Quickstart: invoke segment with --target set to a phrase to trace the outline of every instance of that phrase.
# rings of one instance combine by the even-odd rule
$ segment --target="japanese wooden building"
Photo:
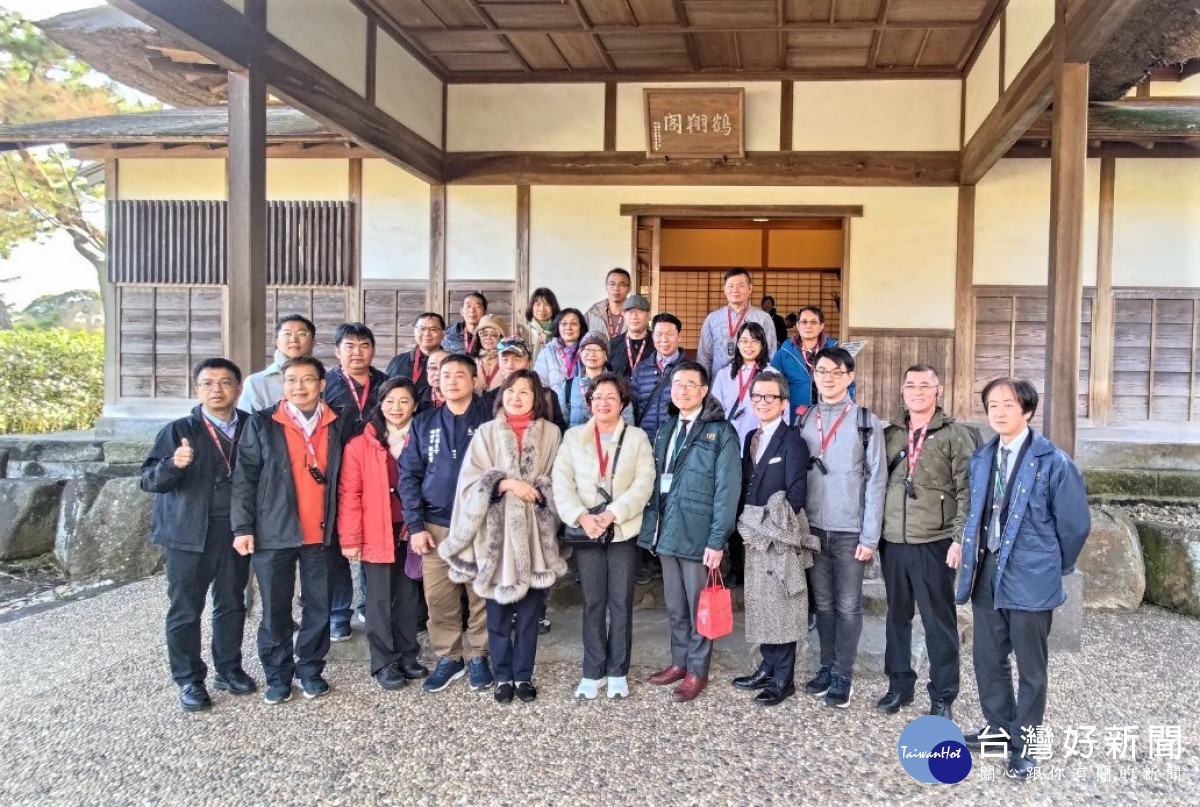
[[[324,343],[338,321],[361,318],[376,330],[382,360],[411,343],[412,316],[427,308],[455,313],[464,292],[481,288],[504,316],[523,311],[530,289],[549,285],[564,304],[585,307],[601,297],[608,268],[626,266],[656,308],[678,312],[693,335],[706,311],[720,304],[720,270],[744,264],[784,312],[818,302],[839,336],[869,342],[859,358],[859,396],[885,415],[895,411],[902,367],[920,359],[941,369],[949,410],[980,420],[978,391],[989,378],[1009,373],[1031,378],[1046,395],[1038,418],[1059,445],[1074,446],[1079,425],[1200,421],[1200,77],[1194,63],[1106,75],[1104,94],[1089,85],[1089,70],[1148,25],[1136,0],[1104,0],[111,0],[115,8],[51,19],[45,30],[97,68],[188,110],[0,129],[0,147],[66,141],[79,156],[107,160],[110,204],[106,422],[172,415],[183,409],[190,362],[218,351],[255,370],[266,362],[276,313],[312,314]]]

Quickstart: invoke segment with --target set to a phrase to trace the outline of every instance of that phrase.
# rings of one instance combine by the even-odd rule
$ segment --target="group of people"
[[[821,662],[802,690],[834,708],[850,705],[861,626],[865,567],[878,552],[888,600],[886,664],[889,685],[876,708],[890,714],[913,702],[917,676],[911,664],[912,619],[920,611],[930,662],[930,713],[950,718],[960,682],[956,602],[975,604],[974,658],[986,726],[967,740],[1001,729],[1011,738],[1013,776],[1029,775],[1020,727],[1039,724],[1046,698],[1046,641],[1053,609],[1066,599],[1060,577],[1072,568],[1090,526],[1082,479],[1070,459],[1030,427],[1038,393],[1022,379],[995,379],[982,393],[995,438],[980,448],[975,432],[941,410],[942,384],[933,366],[914,364],[900,380],[904,411],[888,425],[854,401],[855,358],[825,332],[819,307],[801,309],[795,335],[778,345],[772,314],[751,304],[752,277],[744,268],[725,272],[726,305],[705,318],[695,359],[680,349],[680,319],[651,309],[621,268],[606,276],[606,297],[588,310],[561,308],[549,288],[533,291],[522,329],[488,313],[483,293],[467,294],[454,327],[433,311],[416,317],[413,348],[376,370],[374,334],[363,323],[343,323],[334,334],[335,369],[312,357],[317,329],[303,315],[284,316],[277,325],[275,362],[248,378],[226,358],[201,360],[192,371],[198,407],[163,428],[142,469],[142,488],[154,493],[153,540],[164,547],[169,603],[166,626],[169,661],[185,711],[211,706],[200,644],[200,616],[212,591],[214,687],[238,695],[258,690],[241,663],[246,584],[252,567],[263,603],[257,643],[271,705],[291,699],[295,680],[307,699],[329,692],[323,673],[330,642],[348,639],[356,609],[366,623],[372,677],[388,691],[421,679],[426,692],[440,692],[460,678],[503,703],[535,700],[534,667],[547,590],[575,564],[582,593],[584,658],[576,698],[628,697],[634,587],[651,559],[662,578],[670,629],[670,664],[647,679],[687,703],[707,687],[712,644],[696,627],[701,592],[730,562],[745,591],[745,638],[761,648],[762,664],[731,682],[762,706],[777,705],[795,694],[796,643],[816,629]],[[424,624],[438,662],[432,672],[419,662],[417,633]],[[355,606],[350,561],[359,562],[362,600]],[[1008,659],[1016,652],[1021,688],[1014,695]],[[301,608],[298,625],[292,616],[298,578]]]

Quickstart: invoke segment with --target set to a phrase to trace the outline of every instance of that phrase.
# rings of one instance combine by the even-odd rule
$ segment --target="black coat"
[[[810,454],[806,442],[797,431],[782,422],[775,430],[770,439],[760,462],[755,466],[750,450],[754,432],[747,434],[742,455],[742,471],[743,489],[739,512],[746,506],[766,506],[770,496],[782,490],[794,511],[800,512],[806,505],[807,475]]]
[[[415,354],[420,349],[415,346],[412,350],[395,356],[387,365],[385,373],[389,378],[402,377],[413,380],[413,369]],[[414,380],[417,391],[417,397],[418,401],[426,397],[430,388],[427,369],[427,357],[422,353],[420,377]]]
[[[638,357],[638,347],[632,346],[627,352],[628,334],[622,333],[611,341],[608,356],[608,365],[615,374],[623,376],[627,379],[632,379],[634,367],[630,365],[630,354],[638,365],[654,358],[657,353],[648,330],[645,337],[639,341],[642,348],[640,361]]]
[[[214,482],[227,473],[225,462],[205,426],[201,406],[196,406],[189,416],[173,421],[161,429],[152,448],[141,469],[141,489],[155,495],[152,513],[152,542],[163,547],[198,552],[203,551],[209,526],[209,512],[212,501]],[[193,462],[183,469],[176,468],[171,457],[185,438],[194,450]],[[238,442],[250,415],[237,409],[237,424],[234,441]]]
[[[369,388],[366,404],[362,411],[359,410],[358,400],[351,382],[339,367],[331,370],[326,375],[326,387],[322,394],[322,399],[347,417],[353,425],[354,436],[360,433],[371,410],[379,401],[378,393],[383,384],[389,379],[388,375],[371,366],[369,373]]]
[[[283,425],[272,419],[281,403],[250,415],[238,445],[237,461],[234,469],[231,519],[233,536],[255,535],[255,549],[295,548],[302,545],[302,532],[299,519],[296,489]],[[325,468],[323,542],[327,547],[336,541],[337,488],[344,445],[353,435],[353,421],[343,413],[329,424],[327,431],[327,464]]]
[[[412,534],[424,531],[426,522],[449,528],[460,470],[470,441],[479,426],[495,418],[491,405],[479,396],[474,396],[468,409],[457,422],[446,404],[418,415],[413,421],[408,442],[399,459],[400,474],[398,486],[406,522]],[[453,434],[456,445],[451,445],[451,425],[460,430]]]

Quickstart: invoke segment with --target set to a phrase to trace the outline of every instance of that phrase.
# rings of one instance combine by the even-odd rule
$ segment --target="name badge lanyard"
[[[421,364],[422,350],[418,347],[414,349],[413,369],[412,370],[411,379],[415,385],[419,383],[423,370]]]
[[[491,385],[498,372],[500,367],[498,358],[496,364],[493,368],[490,373],[484,369],[483,377],[485,390],[490,388]]]
[[[920,429],[920,437],[914,441],[915,431],[910,427],[907,434],[907,462],[906,491],[909,496],[915,498],[915,491],[913,483],[915,469],[929,431],[928,425],[924,429]]]
[[[620,334],[623,323],[623,312],[617,314],[615,318],[606,311],[606,328],[610,341]]]
[[[317,455],[309,434],[303,422],[293,413],[291,409],[285,407],[285,411],[294,424],[298,426],[305,444],[307,464],[310,470],[314,469],[322,474],[324,470],[320,468],[317,461]],[[319,418],[319,414],[314,416]]]
[[[468,333],[464,323],[464,343],[465,351],[468,355],[472,355],[474,351],[477,338],[475,334]]]
[[[369,396],[370,376],[368,375],[367,381],[364,383],[361,395],[355,393],[354,398],[361,415],[364,414]],[[354,387],[353,379],[347,376],[347,380],[353,393]]]
[[[561,353],[561,358],[565,373],[566,379],[575,378],[579,359],[578,341],[572,350],[570,348],[570,354],[568,348],[564,343]]]
[[[626,335],[625,349],[627,354],[628,366],[631,372],[640,362],[642,358],[649,340],[648,338],[643,338],[635,359],[630,344],[630,340],[628,335]]]
[[[205,416],[203,420],[209,435],[216,446],[227,470],[225,481],[231,480],[232,473],[233,447],[227,456],[223,445],[212,423]]]
[[[738,392],[735,405],[729,417],[730,421],[738,419],[744,409],[744,400],[754,377],[754,371],[757,365],[748,365],[738,371]]]
[[[822,415],[819,407],[817,409],[816,414],[818,434],[820,441],[820,451],[818,455],[818,459],[823,459],[826,450],[833,440],[838,430],[844,419],[852,407],[852,404],[848,403],[835,421],[828,435],[826,435],[824,431]]]
[[[607,479],[608,470],[609,456],[603,451],[599,429],[597,428],[594,433],[595,437],[595,441],[600,471],[600,477],[602,483]]]
[[[738,317],[736,322],[733,320],[732,313],[726,306],[727,324],[729,338],[728,349],[729,356],[732,356],[735,349],[734,339],[738,330],[740,329],[749,311],[750,306],[748,303]]]

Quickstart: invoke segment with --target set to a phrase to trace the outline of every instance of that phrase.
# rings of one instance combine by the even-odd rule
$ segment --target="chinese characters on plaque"
[[[647,129],[647,157],[693,158],[744,157],[744,88],[730,89],[644,89]]]

